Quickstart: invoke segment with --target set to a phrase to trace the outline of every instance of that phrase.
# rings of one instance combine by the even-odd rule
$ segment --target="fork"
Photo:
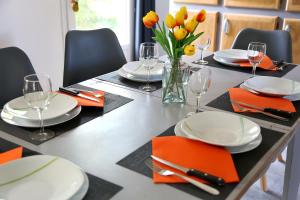
[[[92,95],[97,98],[99,98],[103,96],[103,95],[97,93],[93,91],[83,89],[71,88],[67,88],[75,91],[76,91],[88,93]]]
[[[162,168],[157,165],[154,164],[150,158],[148,158],[145,162],[146,166],[150,168],[153,171],[159,174],[160,175],[164,176],[168,176],[173,175],[181,178],[192,184],[201,189],[211,194],[215,195],[219,195],[220,193],[218,190],[208,185],[207,185],[195,180],[183,175],[176,173],[172,171],[168,170]]]

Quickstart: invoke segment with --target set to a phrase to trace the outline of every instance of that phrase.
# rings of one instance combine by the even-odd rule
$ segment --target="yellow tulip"
[[[159,17],[158,16],[154,11],[152,11],[148,12],[143,18],[143,21],[144,25],[148,28],[152,28],[152,26],[153,26],[159,21]]]
[[[187,30],[183,28],[179,28],[175,30],[174,33],[175,39],[178,41],[184,39],[187,34]]]
[[[175,16],[176,24],[178,26],[185,24],[184,23],[184,13],[179,11],[178,11]]]
[[[194,55],[195,53],[195,46],[193,45],[188,45],[186,46],[185,46],[184,50],[184,54],[190,56]]]
[[[205,22],[206,16],[206,11],[205,10],[201,10],[197,15],[197,17],[196,18],[199,23],[203,22],[204,20]]]
[[[175,27],[176,25],[176,21],[174,17],[170,14],[168,14],[165,19],[166,26],[171,29]]]
[[[180,8],[179,12],[182,12],[184,15],[184,19],[187,19],[188,17],[187,9],[186,6],[184,6]]]
[[[188,32],[193,32],[197,26],[198,24],[197,20],[195,19],[197,18],[192,18],[192,19],[187,22],[186,21],[185,28]]]

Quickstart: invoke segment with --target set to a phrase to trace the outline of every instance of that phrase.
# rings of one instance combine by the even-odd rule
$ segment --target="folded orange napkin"
[[[224,179],[226,183],[238,182],[239,178],[236,170],[230,153],[226,149],[212,145],[207,144],[202,142],[189,139],[183,137],[173,136],[168,136],[166,137],[154,137],[152,140],[152,154],[158,157],[169,161],[188,168],[192,168],[200,170],[222,178]],[[177,177],[173,176],[162,176],[156,173],[153,173],[153,182],[158,183],[182,183],[187,182]],[[184,175],[185,174],[175,169],[159,163],[155,161],[154,162],[158,165],[162,167]],[[202,180],[195,178],[191,176],[191,178],[203,182],[206,182]]]
[[[264,56],[263,60],[261,62],[257,67],[267,70],[271,70],[276,71],[276,67],[274,65],[272,61],[268,56]],[[249,61],[243,61],[241,62],[235,62],[237,63],[242,67],[252,67],[252,66]]]
[[[228,88],[230,99],[234,101],[241,102],[253,105],[264,108],[269,108],[278,109],[291,112],[296,112],[296,110],[292,102],[284,98],[272,97],[257,95],[246,90],[241,88],[230,88],[229,90]],[[232,105],[235,112],[242,112],[234,103]],[[245,112],[249,111],[252,112],[256,112],[256,110],[252,109],[248,109],[243,112]]]
[[[93,101],[83,98],[76,96],[71,95],[61,92],[57,92],[59,93],[67,95],[72,97],[76,99],[78,103],[78,105],[82,106],[99,107],[104,107],[104,101],[105,97],[104,99],[105,92],[103,91],[98,90],[93,92],[96,92],[94,93],[100,94],[103,96],[99,98],[96,99],[99,99],[100,101],[101,102],[97,102]],[[88,93],[81,92],[85,95],[90,96],[94,98],[96,98],[96,97],[93,96]]]
[[[17,148],[7,151],[3,153],[0,153],[0,165],[13,160],[18,159],[22,157],[23,147],[17,147]]]

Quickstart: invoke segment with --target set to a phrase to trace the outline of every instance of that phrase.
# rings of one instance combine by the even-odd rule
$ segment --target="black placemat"
[[[89,187],[87,192],[83,200],[106,200],[110,199],[117,193],[121,190],[122,190],[122,187],[113,183],[107,181],[103,179],[97,177],[88,173],[86,173],[88,177],[89,181]],[[0,138],[0,153],[10,150],[19,146],[19,145],[16,144]],[[40,153],[30,150],[26,148],[23,148],[23,157],[35,155],[39,155]]]
[[[262,143],[255,149],[251,151],[239,154],[234,154],[232,155],[240,180],[242,180],[258,162],[269,150],[283,135],[283,133],[278,132],[263,128],[261,129],[262,137]],[[145,159],[149,158],[152,152],[152,145],[150,140],[149,142],[139,148],[135,151],[124,158],[117,163],[119,165],[144,175],[148,177],[152,177],[152,172],[146,167],[144,163]],[[227,184],[223,187],[213,186],[220,190],[220,195],[216,196],[211,195],[190,184],[167,184],[169,185],[194,196],[198,197],[202,199],[213,200],[218,200],[225,199],[235,188],[239,184],[235,183],[236,184]],[[158,136],[170,136],[174,135],[174,125]]]
[[[145,83],[133,81],[126,79],[120,76],[119,76],[117,71],[116,71],[96,77],[97,79],[113,83],[124,86],[135,89],[139,89],[140,86],[145,85]],[[152,85],[156,87],[156,91],[157,90],[161,88],[162,88],[162,83],[161,81],[157,82],[153,82],[149,84]]]
[[[259,113],[242,112],[238,114],[240,114],[246,116],[255,118],[282,125],[292,127],[300,116],[300,101],[294,101],[292,102],[295,107],[297,112],[296,111],[295,116],[288,121],[283,121],[269,117]],[[227,92],[222,95],[218,97],[212,101],[207,104],[206,106],[215,108],[226,111],[233,112],[234,112],[230,100],[229,93]]]
[[[56,137],[70,130],[90,121],[98,117],[132,101],[133,100],[122,96],[109,93],[105,92],[105,103],[104,108],[88,107],[82,107],[80,114],[71,120],[61,124],[48,127],[47,128],[54,131]],[[35,128],[25,128],[12,125],[9,124],[0,119],[0,130],[31,143],[37,145],[41,144],[47,141],[34,141],[30,139],[29,134],[32,131],[38,130]],[[74,85],[70,87],[76,88],[80,88],[84,89],[95,90],[93,89],[78,85]]]
[[[203,59],[207,61],[208,61],[208,65],[214,67],[229,70],[241,72],[252,74],[252,68],[250,67],[235,67],[227,66],[217,62],[213,58],[214,55],[212,55],[205,58]],[[274,71],[266,70],[259,68],[256,69],[256,75],[268,76],[281,77],[288,73],[290,71],[298,65],[292,64],[287,65],[289,66],[284,67],[282,71]]]

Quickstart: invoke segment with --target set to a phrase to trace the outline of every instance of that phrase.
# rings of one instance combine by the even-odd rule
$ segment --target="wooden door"
[[[279,9],[280,5],[280,0],[224,0],[224,5],[226,6],[233,7],[237,7],[254,8],[271,9]]]
[[[291,35],[292,39],[292,45],[293,59],[293,63],[295,63],[300,64],[300,56],[299,58],[300,52],[300,19],[285,18],[284,21],[283,25],[283,29],[289,31]]]
[[[300,11],[300,0],[287,0],[286,9],[288,11]]]
[[[174,2],[181,3],[189,3],[198,4],[213,5],[218,5],[219,1],[220,0],[174,0]]]
[[[226,49],[231,48],[233,42],[236,36],[240,31],[241,30],[245,28],[252,28],[266,30],[275,30],[277,26],[277,23],[278,17],[274,16],[265,16],[255,15],[233,14],[227,14],[229,13],[225,14],[224,13],[222,25],[221,40],[220,49]]]
[[[205,33],[196,40],[192,43],[194,44],[198,42],[203,40],[203,38],[202,36],[207,35],[209,36],[211,40],[211,44],[209,50],[211,51],[215,51],[216,49],[216,38],[217,32],[218,16],[218,12],[207,12],[206,20],[202,23],[200,23],[195,31],[195,33],[203,32]],[[197,12],[188,12],[188,17],[190,18],[197,14]]]

